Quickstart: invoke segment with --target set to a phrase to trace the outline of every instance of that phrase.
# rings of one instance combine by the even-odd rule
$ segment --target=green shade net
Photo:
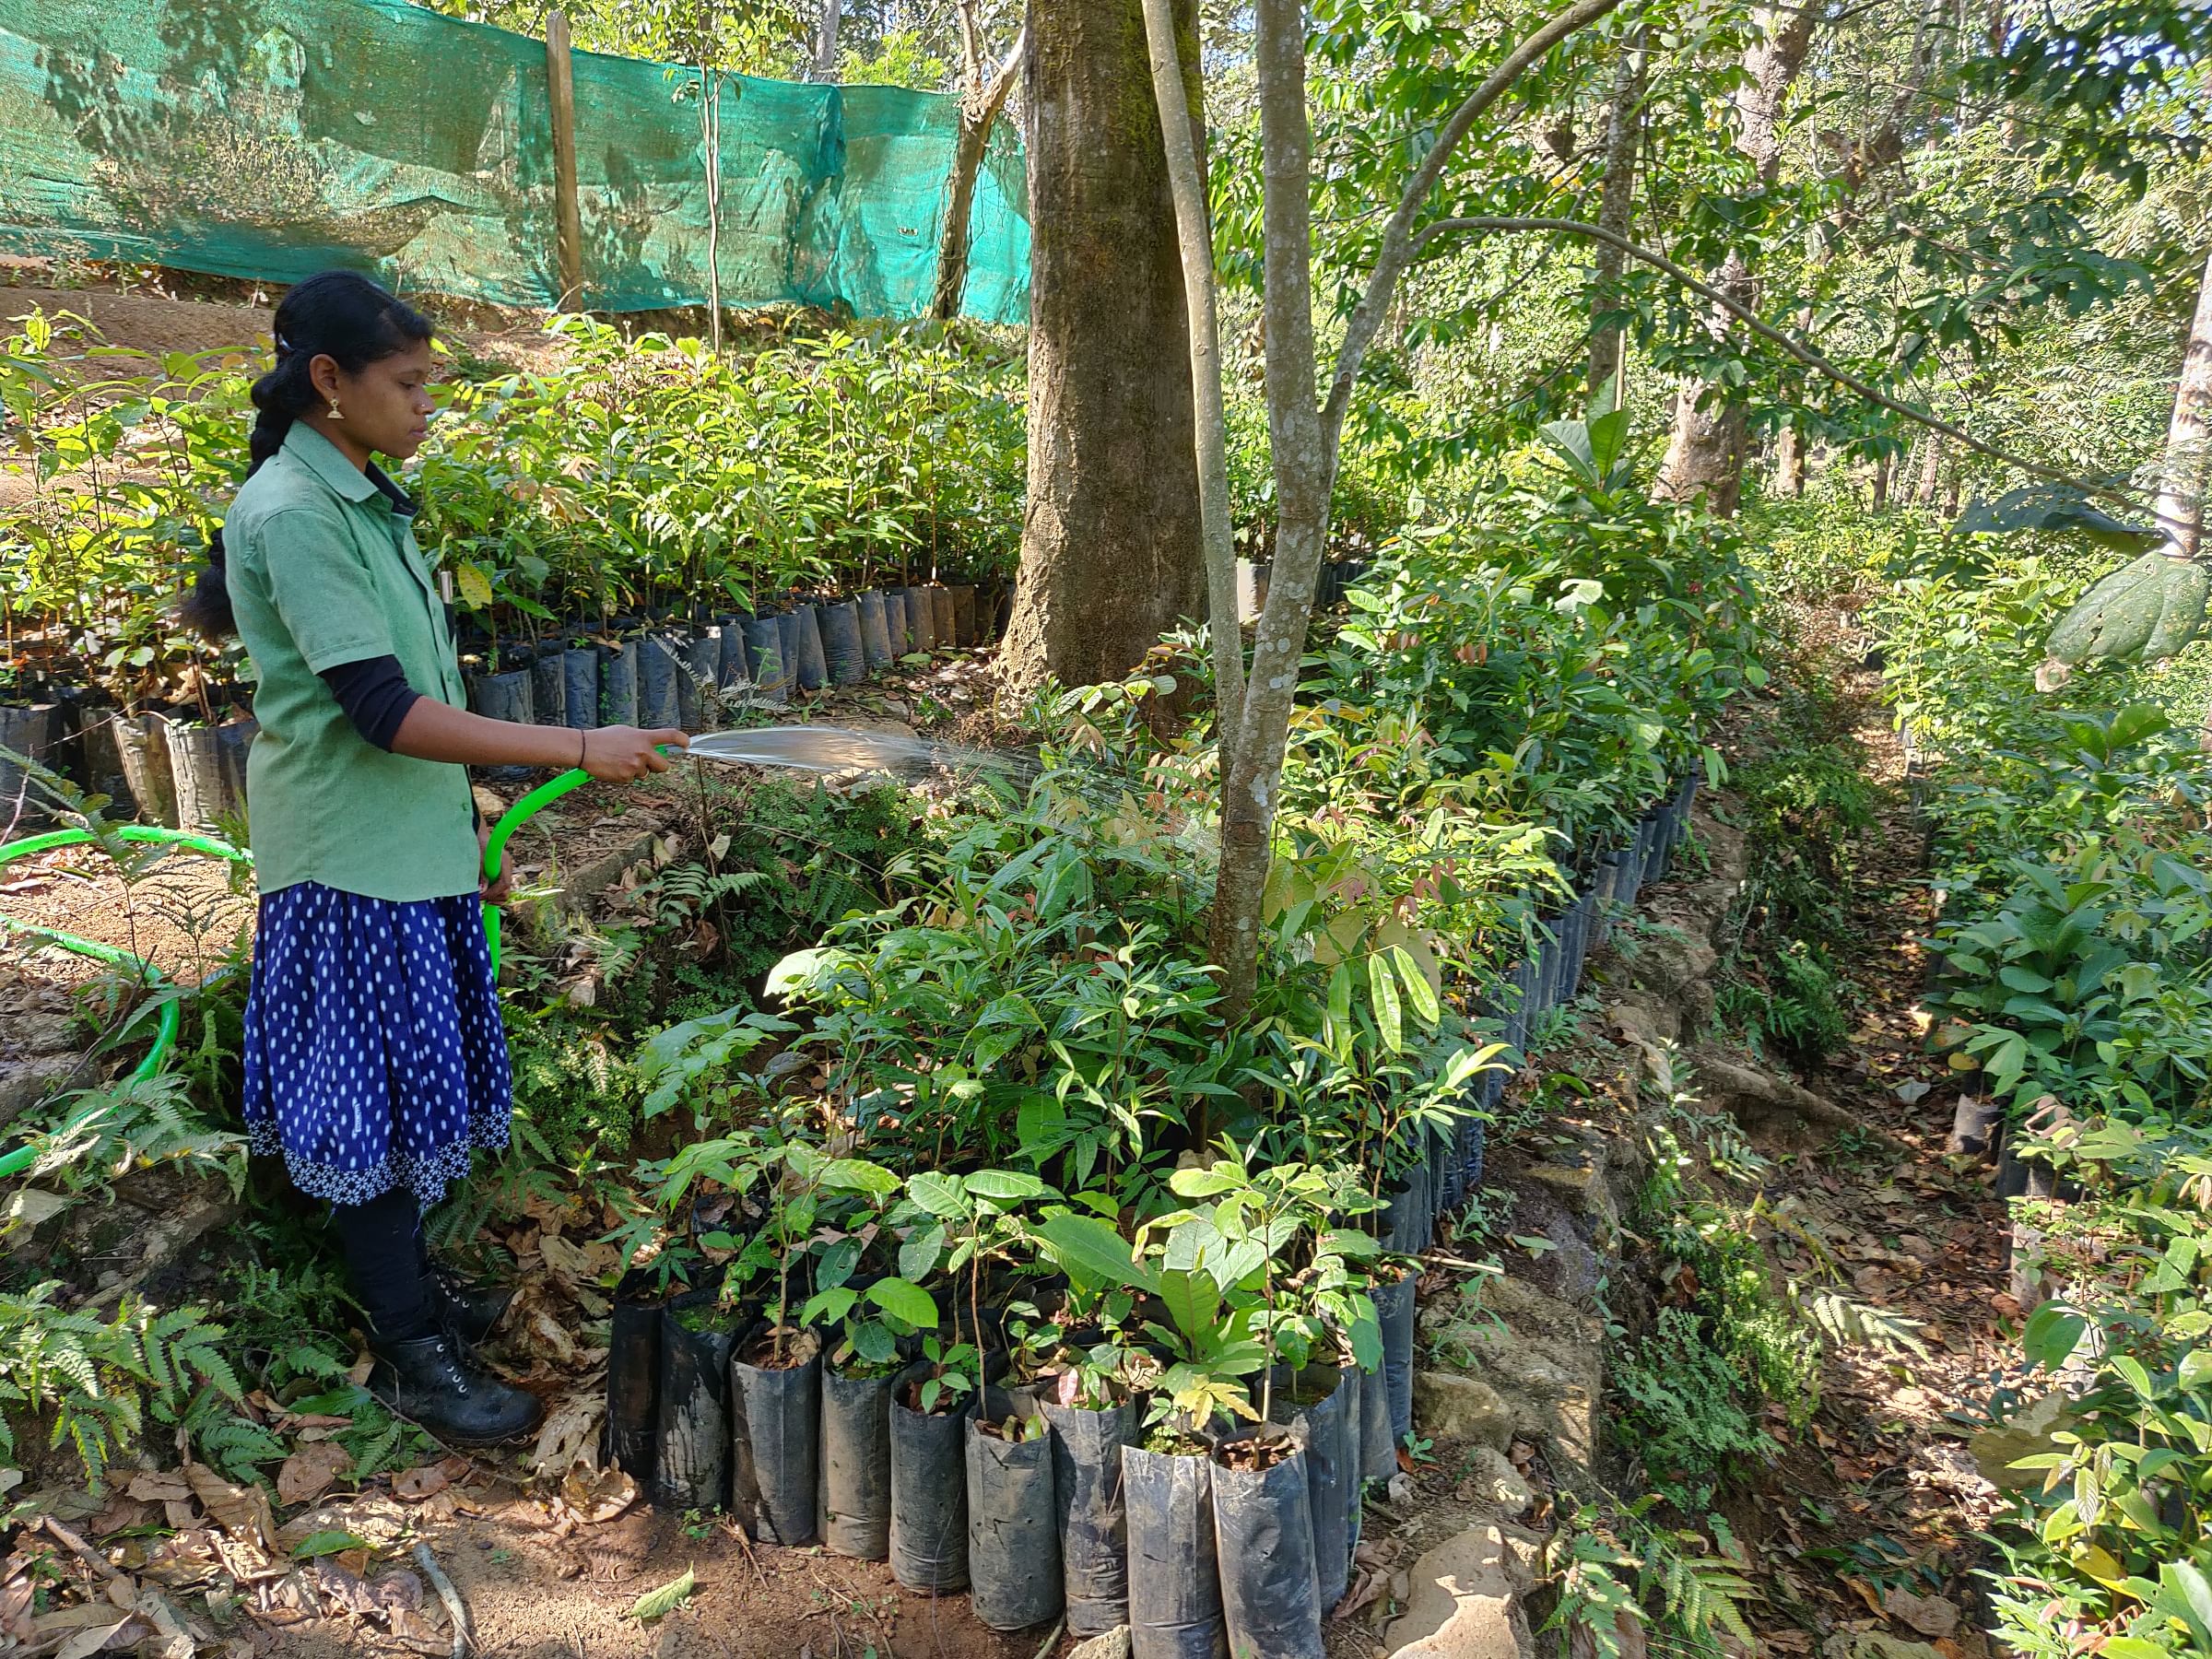
[[[141,262],[286,283],[336,265],[365,269],[399,287],[516,305],[551,306],[559,295],[549,82],[543,42],[392,0],[0,0],[0,242],[19,252]],[[724,304],[801,302],[870,317],[913,317],[927,309],[958,124],[954,99],[903,89],[789,83],[734,76],[719,77],[722,196],[715,259]],[[578,52],[573,58],[585,306],[618,312],[702,303],[707,299],[710,243],[698,71]],[[1026,188],[1019,140],[1000,122],[975,188],[966,312],[991,322],[1026,319],[1030,272]]]

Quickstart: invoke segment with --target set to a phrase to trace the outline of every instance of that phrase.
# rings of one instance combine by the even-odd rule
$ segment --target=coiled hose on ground
[[[160,986],[168,982],[150,962],[125,950],[55,929],[23,923],[0,913],[0,933],[38,941],[140,976],[147,984]],[[498,878],[505,847],[514,831],[547,806],[591,780],[589,773],[577,768],[559,774],[523,796],[497,822],[487,840],[484,865],[487,880]],[[193,831],[132,825],[114,831],[116,838],[130,842],[166,844],[251,867],[253,853],[220,839]],[[161,1006],[152,1045],[130,1077],[135,1083],[159,1076],[175,1044],[181,1026],[180,1004],[173,997]],[[67,846],[91,843],[99,838],[85,829],[66,829],[35,835],[0,846],[0,867],[23,857]],[[36,1142],[27,1142],[0,1156],[0,1180],[18,1175],[37,1160]],[[501,957],[500,912],[496,906],[486,906],[484,919],[492,969],[496,978]]]

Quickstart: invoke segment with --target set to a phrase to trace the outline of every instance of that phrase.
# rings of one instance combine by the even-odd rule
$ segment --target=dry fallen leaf
[[[331,1441],[304,1445],[286,1459],[277,1475],[276,1488],[279,1501],[287,1506],[313,1500],[351,1466],[352,1459],[343,1447]]]
[[[219,1526],[267,1553],[274,1550],[276,1529],[266,1492],[259,1487],[241,1487],[224,1480],[212,1469],[196,1463],[186,1465],[185,1475],[194,1497]]]
[[[120,1646],[127,1626],[134,1631],[129,1640],[135,1640],[136,1621],[130,1616],[120,1620],[98,1625],[82,1630],[64,1642],[55,1654],[53,1659],[87,1659],[113,1644]]]
[[[1960,1608],[1942,1597],[1918,1594],[1894,1586],[1883,1597],[1883,1610],[1924,1636],[1934,1638],[1948,1637],[1956,1630],[1961,1617]]]
[[[406,1471],[393,1477],[392,1488],[395,1496],[410,1501],[418,1501],[442,1490],[450,1484],[450,1478],[441,1465],[431,1465]]]
[[[534,1470],[540,1478],[559,1479],[579,1464],[596,1468],[598,1429],[606,1409],[603,1385],[573,1392],[561,1397],[546,1418],[533,1453]]]
[[[182,1476],[167,1472],[147,1472],[135,1475],[124,1488],[126,1495],[134,1499],[150,1502],[163,1502],[189,1499],[192,1489]]]

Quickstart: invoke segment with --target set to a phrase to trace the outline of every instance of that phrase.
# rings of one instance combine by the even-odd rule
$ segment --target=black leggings
[[[355,1295],[377,1339],[402,1342],[431,1334],[433,1324],[426,1286],[429,1265],[427,1243],[416,1201],[406,1189],[396,1187],[364,1204],[333,1206],[333,1218]]]

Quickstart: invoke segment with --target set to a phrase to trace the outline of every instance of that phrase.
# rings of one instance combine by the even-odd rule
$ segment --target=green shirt
[[[248,760],[248,794],[258,887],[265,893],[309,881],[359,895],[406,901],[474,892],[478,870],[473,802],[465,767],[388,754],[362,738],[319,675],[324,670],[359,660],[393,655],[414,690],[458,707],[466,701],[445,613],[406,512],[319,432],[296,421],[281,449],[241,488],[224,527],[228,586],[241,637],[258,677],[253,708],[260,727]]]

